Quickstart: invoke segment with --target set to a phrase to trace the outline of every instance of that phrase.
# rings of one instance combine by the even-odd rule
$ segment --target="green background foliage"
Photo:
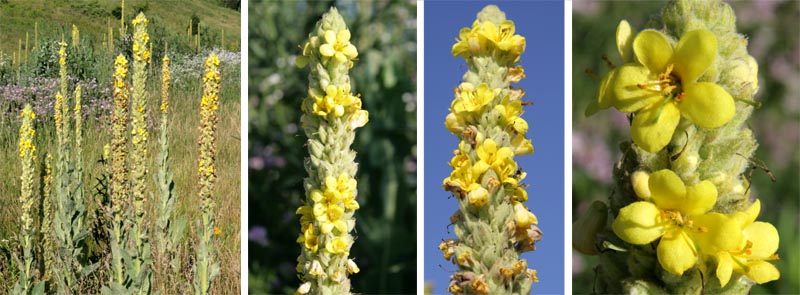
[[[798,1],[763,1],[759,2],[731,2],[737,16],[737,29],[749,38],[748,50],[758,62],[760,89],[755,98],[764,105],[755,111],[748,122],[760,144],[755,156],[770,172],[757,168],[746,171],[744,176],[752,180],[751,196],[762,200],[762,210],[759,220],[770,222],[778,229],[780,236],[779,260],[773,262],[781,270],[781,279],[752,288],[752,294],[797,294],[800,290],[800,258],[797,254],[800,244],[798,211],[800,202],[799,170],[800,166],[800,96],[800,56],[799,23],[797,17]],[[595,98],[599,83],[584,73],[589,68],[600,77],[608,71],[602,56],[606,56],[617,65],[621,64],[614,42],[615,30],[620,20],[627,19],[635,29],[642,29],[651,17],[657,17],[666,2],[638,2],[634,3],[581,1],[573,4],[573,86],[573,219],[584,214],[593,200],[606,200],[613,189],[611,176],[612,166],[622,155],[617,147],[620,142],[630,139],[629,125],[625,114],[613,110],[605,110],[589,118],[584,117],[584,110],[590,100]],[[594,281],[594,267],[598,262],[596,257],[585,256],[573,251],[573,293],[591,293]],[[770,173],[776,177],[776,182],[770,181]]]
[[[359,56],[350,72],[354,92],[361,94],[364,109],[369,111],[370,121],[365,127],[358,129],[353,149],[357,151],[358,173],[358,201],[361,207],[356,214],[356,239],[351,253],[362,272],[351,276],[354,293],[415,293],[416,257],[416,11],[415,1],[251,1],[249,8],[249,177],[249,292],[254,293],[291,293],[300,285],[295,272],[296,260],[301,248],[295,241],[300,232],[299,220],[295,212],[304,193],[301,180],[307,176],[302,164],[307,155],[306,138],[299,127],[301,101],[307,95],[308,69],[298,69],[293,61],[301,51],[300,45],[306,38],[318,19],[332,6],[336,6],[345,19],[352,34],[351,42],[359,49]]]

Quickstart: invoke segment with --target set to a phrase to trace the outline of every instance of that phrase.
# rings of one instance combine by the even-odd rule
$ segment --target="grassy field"
[[[199,107],[202,94],[202,62],[211,50],[219,53],[222,60],[222,77],[217,131],[218,141],[216,200],[216,227],[220,229],[211,250],[220,267],[220,273],[212,285],[211,294],[238,294],[240,289],[240,152],[240,99],[239,12],[205,1],[167,1],[146,5],[147,1],[128,1],[126,7],[127,26],[135,10],[144,10],[151,22],[167,30],[152,35],[152,42],[160,42],[157,36],[185,36],[190,17],[195,13],[209,32],[225,30],[226,50],[220,51],[220,42],[203,44],[203,52],[198,54],[170,50],[172,60],[173,84],[170,93],[170,113],[168,132],[170,139],[170,162],[177,197],[176,214],[184,216],[188,221],[181,247],[182,276],[176,280],[168,280],[164,275],[166,266],[154,264],[153,291],[163,294],[191,293],[195,247],[198,233],[195,223],[200,214],[197,170],[199,126],[200,122]],[[8,60],[20,37],[24,40],[27,30],[33,44],[33,23],[38,21],[40,42],[52,42],[61,27],[68,28],[74,23],[81,29],[82,44],[99,44],[107,30],[107,19],[118,34],[119,19],[112,19],[110,11],[119,6],[119,1],[56,1],[12,1],[0,5],[0,48]],[[18,238],[20,206],[19,201],[21,168],[17,144],[19,124],[13,104],[3,104],[4,96],[0,88],[0,107],[11,108],[0,111],[0,219],[0,294],[8,292],[16,281],[16,269],[9,252]],[[84,119],[83,163],[85,172],[83,187],[87,210],[87,223],[91,224],[104,218],[95,211],[101,204],[93,191],[97,180],[108,169],[99,160],[103,153],[103,146],[111,142],[110,111],[95,114],[102,104],[110,101],[112,56],[119,53],[94,49],[95,60],[101,69],[88,71],[101,90],[94,100],[84,100],[84,108],[94,111]],[[154,177],[157,171],[159,105],[161,96],[160,76],[161,56],[156,50],[150,67],[147,87],[149,112],[147,120],[150,134],[147,163],[149,192],[156,193]],[[42,163],[45,153],[54,153],[56,133],[50,105],[36,123],[37,168]],[[109,245],[93,233],[87,240],[87,256],[100,261],[100,268],[95,272],[100,285],[106,282],[104,270],[108,268]],[[20,80],[0,80],[0,86],[28,85],[34,71],[24,71]],[[149,229],[154,227],[155,204],[148,199],[145,218]]]
[[[114,12],[120,8],[120,0],[107,1],[89,0],[60,1],[38,0],[9,0],[7,4],[0,4],[0,41],[0,50],[11,57],[11,52],[18,49],[18,40],[22,40],[23,46],[28,32],[30,47],[33,48],[34,28],[38,21],[39,34],[59,34],[63,31],[68,39],[72,24],[81,28],[81,34],[87,34],[99,41],[103,40],[103,35],[107,33],[107,25],[111,25],[115,30],[114,34],[118,33],[117,29],[120,24],[119,16]],[[143,11],[153,23],[158,23],[171,33],[182,36],[186,34],[191,17],[195,15],[199,18],[202,27],[206,27],[216,38],[221,38],[224,30],[226,49],[238,51],[241,33],[240,26],[240,12],[222,7],[214,1],[184,0],[154,1],[140,0],[126,0],[125,5],[127,23],[135,16],[134,12]]]

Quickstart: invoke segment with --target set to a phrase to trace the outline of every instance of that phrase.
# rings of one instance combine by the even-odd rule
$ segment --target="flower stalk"
[[[214,242],[215,225],[216,201],[213,196],[217,175],[216,176],[217,139],[216,130],[219,119],[218,114],[220,83],[221,79],[219,58],[212,52],[205,61],[205,73],[203,77],[203,94],[200,106],[200,126],[198,170],[201,206],[201,219],[198,223],[199,235],[196,257],[194,289],[196,294],[201,295],[209,294],[213,279],[219,274],[219,267],[210,250]]]
[[[307,193],[296,213],[300,215],[301,233],[297,241],[301,246],[301,254],[298,258],[297,270],[302,283],[295,292],[299,294],[350,294],[351,290],[349,275],[359,272],[359,268],[349,256],[354,239],[350,233],[355,227],[354,213],[359,207],[356,197],[357,193],[355,153],[350,147],[355,137],[355,130],[368,122],[368,112],[361,109],[362,103],[360,97],[352,94],[348,72],[358,54],[356,47],[350,43],[351,33],[336,8],[331,8],[317,23],[304,45],[302,55],[296,60],[299,67],[310,66],[308,95],[301,105],[302,112],[301,124],[308,139],[309,156],[306,160],[305,168],[309,176],[303,180]]]
[[[145,224],[145,203],[148,190],[146,182],[147,172],[148,146],[149,134],[146,123],[148,94],[146,90],[147,76],[147,68],[151,58],[151,52],[148,47],[149,37],[147,30],[148,20],[143,13],[139,13],[132,22],[134,32],[132,49],[133,63],[131,117],[132,150],[131,155],[131,188],[133,208],[133,218],[129,235],[135,250],[128,270],[130,278],[134,280],[133,285],[138,293],[146,293],[150,288],[150,250],[148,230]]]
[[[129,199],[128,190],[128,167],[127,163],[128,149],[128,122],[129,118],[128,105],[128,86],[127,82],[128,68],[128,61],[122,54],[115,58],[115,70],[113,76],[113,86],[114,108],[112,116],[112,141],[110,146],[111,168],[111,177],[109,187],[111,202],[110,212],[111,220],[110,246],[112,251],[112,257],[110,281],[111,286],[117,285],[123,286],[125,282],[125,273],[123,263],[123,252],[125,241],[125,231],[126,207]]]
[[[760,208],[760,201],[749,198],[749,182],[743,175],[758,144],[746,123],[756,105],[754,95],[758,89],[757,64],[747,51],[745,37],[736,32],[734,11],[726,4],[716,0],[695,1],[677,0],[669,3],[650,28],[637,33],[625,20],[617,28],[617,45],[623,64],[603,76],[597,98],[587,109],[587,116],[601,109],[613,107],[620,111],[633,114],[631,130],[632,141],[621,144],[623,157],[613,169],[617,187],[608,204],[611,220],[603,229],[593,228],[581,235],[584,254],[600,254],[596,291],[602,293],[744,294],[753,286],[778,279],[781,273],[769,261],[777,259],[778,233],[772,224],[756,221]],[[586,240],[591,240],[596,251],[587,251]]]
[[[22,166],[22,173],[20,177],[21,183],[21,194],[19,200],[21,205],[20,224],[20,244],[23,251],[22,263],[20,266],[18,285],[16,288],[20,288],[21,293],[26,294],[32,291],[34,279],[34,244],[35,232],[34,227],[33,212],[35,200],[34,191],[35,166],[36,158],[36,148],[34,144],[35,130],[33,124],[35,119],[35,115],[30,104],[27,103],[21,114],[22,120],[22,124],[19,131],[19,155]]]
[[[452,275],[448,291],[454,294],[529,294],[533,283],[537,281],[536,270],[528,269],[528,261],[519,258],[522,253],[535,250],[535,243],[541,239],[542,232],[537,226],[538,220],[525,204],[528,198],[525,185],[521,182],[526,176],[513,157],[533,153],[533,147],[526,135],[529,124],[522,118],[524,90],[510,86],[524,78],[524,70],[517,63],[525,48],[525,38],[515,34],[515,26],[497,6],[489,5],[480,11],[471,28],[463,28],[452,48],[452,55],[465,58],[469,70],[464,76],[464,80],[455,90],[455,96],[445,123],[448,130],[459,138],[460,142],[450,163],[454,171],[443,182],[443,187],[455,196],[460,206],[451,218],[457,239],[445,239],[440,245],[444,258],[458,266],[459,270]]]
[[[161,113],[159,145],[160,149],[158,160],[158,171],[156,178],[158,191],[156,203],[157,210],[155,238],[156,242],[156,253],[161,265],[168,264],[173,276],[178,277],[180,270],[180,258],[177,251],[180,246],[182,234],[187,221],[181,216],[176,217],[174,213],[176,197],[174,190],[174,183],[169,163],[169,139],[167,131],[169,111],[170,72],[169,68],[170,60],[166,54],[162,60],[162,86],[161,90],[162,98],[160,108]]]

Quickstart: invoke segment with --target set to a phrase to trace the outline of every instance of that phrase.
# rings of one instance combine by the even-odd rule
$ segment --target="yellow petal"
[[[754,203],[745,211],[735,212],[734,217],[738,219],[742,227],[745,228],[754,222],[758,216],[760,212],[760,200],[756,199]]]
[[[634,33],[630,25],[626,20],[622,20],[619,24],[616,31],[616,42],[618,51],[624,63],[632,60],[633,56],[633,38],[632,37]]]
[[[646,89],[641,89],[638,84],[645,83],[653,79],[651,70],[645,67],[635,63],[628,63],[618,68],[608,82],[611,87],[610,94],[604,94],[603,100],[598,101],[599,106],[603,106],[607,101],[620,111],[629,113],[638,111],[657,102],[662,99],[662,95],[658,92]]]
[[[617,72],[617,69],[613,69],[606,74],[601,81],[597,99],[596,103],[599,109],[605,109],[613,105],[613,91],[610,91],[609,85],[612,85],[611,82],[616,80],[615,76]]]
[[[638,34],[633,43],[633,50],[638,61],[648,68],[651,71],[655,73],[660,73],[664,71],[673,54],[673,49],[666,37],[660,32],[653,30],[645,30]]]
[[[776,252],[779,246],[779,235],[777,230],[772,224],[765,222],[754,222],[744,229],[744,235],[748,241],[752,242],[752,246],[750,249],[750,257],[757,259],[765,259],[767,258]]]
[[[684,84],[695,82],[700,75],[702,75],[715,60],[717,56],[717,40],[713,33],[707,30],[701,29],[688,32],[682,36],[677,45],[672,60],[675,72],[679,75]]]
[[[680,120],[680,112],[671,102],[663,105],[659,104],[655,105],[637,112],[633,120],[631,128],[631,135],[633,140],[636,145],[649,152],[656,152],[662,149],[670,142],[674,132]]]
[[[696,256],[696,251],[692,241],[683,230],[678,230],[677,232],[663,236],[659,243],[657,250],[657,255],[659,262],[664,269],[671,273],[679,275],[683,274],[683,272],[695,265],[697,259]]]
[[[663,233],[663,229],[662,225],[658,223],[658,216],[661,212],[653,203],[647,202],[635,202],[619,210],[619,214],[612,224],[613,231],[621,238],[627,242],[632,244],[636,244],[640,245],[649,243],[659,238]]]
[[[714,256],[717,258],[717,264],[716,275],[722,287],[725,287],[729,281],[732,273],[733,267],[733,261],[729,252],[723,251]]]
[[[638,170],[632,174],[631,179],[632,184],[634,191],[639,198],[643,200],[651,200],[651,193],[649,189],[649,177],[650,175],[646,172],[642,170]]]
[[[503,147],[498,150],[497,151],[495,161],[498,162],[503,160],[508,159],[513,157],[513,152],[510,147]]]
[[[348,44],[342,51],[344,55],[351,59],[352,59],[356,58],[358,54],[357,50],[355,46],[351,44]]]
[[[334,55],[336,53],[332,45],[328,44],[322,44],[320,48],[320,52],[323,56],[330,57]]]
[[[339,42],[345,43],[349,42],[350,38],[351,38],[351,34],[349,30],[345,29],[338,32],[336,37],[336,41]]]
[[[324,34],[324,38],[327,44],[332,44],[336,43],[336,33],[330,30],[326,30]]]
[[[700,83],[684,84],[686,96],[677,103],[678,107],[686,118],[703,128],[711,129],[719,127],[725,124],[733,118],[736,109],[732,96],[724,89],[716,84],[708,82],[702,82]]]
[[[702,181],[702,182],[686,188],[686,196],[685,200],[682,204],[681,212],[691,216],[692,215],[698,215],[709,211],[715,204],[718,196],[718,192],[714,184],[707,180]]]
[[[681,208],[682,203],[685,202],[686,188],[682,180],[673,171],[666,169],[664,169],[651,174],[648,181],[652,199],[659,208],[664,209],[673,210]]]
[[[715,254],[721,251],[733,251],[740,247],[743,239],[743,231],[737,220],[726,215],[714,212],[698,216],[693,216],[693,227],[696,229],[691,232],[701,251],[707,254]]]
[[[480,159],[485,161],[489,159],[496,151],[496,142],[492,139],[486,139],[477,149],[477,153]]]
[[[760,260],[756,260],[751,262],[747,264],[746,273],[747,277],[748,277],[757,283],[762,284],[767,282],[776,280],[780,278],[780,273],[778,269],[772,264],[768,262]]]

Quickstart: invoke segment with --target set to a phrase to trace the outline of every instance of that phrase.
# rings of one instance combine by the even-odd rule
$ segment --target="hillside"
[[[10,57],[12,51],[17,51],[19,39],[25,45],[26,31],[29,35],[29,45],[33,47],[34,25],[37,21],[41,41],[43,36],[56,37],[60,35],[63,27],[67,40],[73,23],[80,29],[82,39],[90,36],[99,46],[108,32],[108,25],[112,26],[116,38],[120,28],[119,12],[120,0],[75,0],[71,1],[57,0],[0,0],[0,50]],[[126,0],[125,5],[125,14],[127,25],[137,12],[143,10],[152,23],[163,26],[169,34],[186,34],[192,15],[198,15],[202,26],[217,36],[221,36],[224,30],[226,49],[239,48],[240,32],[240,12],[222,6],[215,1],[188,0],[151,1],[147,0]]]

